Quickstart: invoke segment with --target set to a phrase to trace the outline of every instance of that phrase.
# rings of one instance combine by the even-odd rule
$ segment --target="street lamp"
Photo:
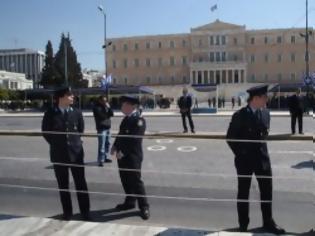
[[[99,11],[103,14],[104,18],[104,45],[103,43],[102,48],[104,49],[104,53],[105,69],[105,76],[107,79],[107,69],[106,52],[106,48],[112,44],[112,42],[111,41],[107,43],[106,32],[106,14],[104,9],[102,5],[99,5],[98,7]]]

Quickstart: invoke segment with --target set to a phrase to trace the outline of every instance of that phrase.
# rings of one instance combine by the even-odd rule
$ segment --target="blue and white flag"
[[[214,11],[217,10],[217,4],[213,5],[210,9],[212,13]]]
[[[112,74],[110,74],[110,75],[106,77],[106,75],[103,75],[101,81],[101,88],[106,89],[107,89],[112,82]]]

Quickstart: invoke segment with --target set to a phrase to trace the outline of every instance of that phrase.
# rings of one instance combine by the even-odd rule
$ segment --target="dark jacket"
[[[52,162],[65,163],[83,163],[83,156],[84,156],[82,143],[81,136],[76,134],[57,134],[43,133],[43,136],[50,146],[50,156]],[[64,132],[75,133],[84,133],[84,122],[82,114],[80,110],[74,108],[70,108],[66,117],[57,106],[49,109],[45,112],[42,122],[42,131]]]
[[[270,122],[270,115],[268,110],[263,109],[260,114],[260,119],[257,118],[249,106],[247,106],[239,110],[233,114],[227,133],[227,139],[255,140],[266,140],[269,132]],[[266,142],[259,143],[249,142],[234,142],[228,141],[227,143],[232,150],[234,154],[238,158],[264,159],[269,158],[269,156]]]
[[[181,96],[178,101],[178,105],[180,109],[181,112],[189,112],[191,108],[192,104],[192,100],[191,96],[187,95],[188,96]]]
[[[146,128],[146,123],[144,118],[137,112],[131,115],[130,117],[126,116],[121,122],[118,135],[130,135],[130,136],[134,135],[137,137],[124,137],[118,136],[115,141],[113,145],[116,148],[117,152],[122,152],[123,156],[121,161],[128,163],[131,168],[137,168],[139,163],[141,163],[143,159],[142,140],[142,136],[144,135]]]
[[[289,106],[290,113],[303,113],[304,109],[304,98],[301,96],[297,96],[296,94],[290,97],[289,98],[288,104]]]
[[[110,129],[111,127],[111,122],[110,118],[114,116],[112,109],[99,103],[97,103],[93,108],[93,113],[96,125],[96,130],[103,130]]]

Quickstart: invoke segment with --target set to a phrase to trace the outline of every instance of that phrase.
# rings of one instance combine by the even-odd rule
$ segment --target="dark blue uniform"
[[[232,150],[235,156],[235,165],[238,176],[238,194],[237,196],[238,200],[248,200],[252,175],[268,177],[272,176],[271,166],[266,142],[257,143],[251,142],[234,142],[228,141],[228,144]],[[258,140],[266,140],[269,131],[270,123],[270,116],[268,111],[264,109],[262,110],[258,110],[254,113],[251,108],[247,106],[234,113],[227,134],[227,139]],[[272,221],[272,178],[262,178],[256,177],[260,188],[260,197],[262,201],[269,201],[267,202],[262,202],[261,207],[264,224]],[[249,202],[242,202],[238,201],[237,206],[240,226],[246,229],[249,223]],[[240,177],[248,174],[249,177]]]
[[[117,152],[121,154],[122,158],[118,159],[118,164],[119,168],[126,169],[133,169],[137,171],[128,171],[120,170],[119,172],[121,180],[124,190],[126,194],[136,194],[145,196],[146,195],[143,181],[141,179],[141,168],[143,159],[142,140],[142,136],[144,135],[146,127],[146,123],[144,118],[140,116],[139,112],[135,112],[129,116],[125,116],[120,125],[119,134],[117,135],[134,135],[140,137],[128,137],[118,136],[115,141],[113,145]],[[137,197],[138,203],[140,209],[147,208],[149,205],[146,197]],[[126,196],[124,204],[128,206],[135,206],[136,197],[130,196]]]
[[[84,152],[80,135],[74,134],[54,134],[44,133],[43,136],[50,146],[50,154],[51,162],[53,162],[54,169],[59,189],[69,189],[69,169],[71,170],[75,185],[77,191],[88,191],[84,170]],[[51,108],[45,112],[42,123],[42,131],[66,132],[73,133],[84,133],[84,120],[81,111],[71,107],[63,114],[61,110],[56,106]],[[71,196],[69,192],[60,191],[60,197],[65,217],[71,216],[73,212],[72,207]],[[90,206],[89,197],[88,193],[78,193],[77,194],[81,215],[86,216],[89,214]],[[57,165],[59,163],[66,164],[83,165],[78,167]]]
[[[192,132],[194,132],[194,125],[191,114],[192,99],[191,96],[187,95],[188,96],[181,96],[178,101],[178,106],[179,106],[182,119],[183,129],[184,127],[184,132],[187,132],[188,128],[187,127],[186,120],[186,116],[187,116],[189,123],[191,131]]]

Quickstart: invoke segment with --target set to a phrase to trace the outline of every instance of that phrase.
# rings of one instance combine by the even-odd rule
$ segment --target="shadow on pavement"
[[[310,161],[305,161],[295,164],[297,165],[292,166],[292,168],[297,169],[312,168],[310,169],[314,168],[314,164],[313,160],[308,160]]]
[[[19,218],[23,218],[24,216],[9,215],[4,214],[0,214],[0,221],[5,220],[7,220]]]

